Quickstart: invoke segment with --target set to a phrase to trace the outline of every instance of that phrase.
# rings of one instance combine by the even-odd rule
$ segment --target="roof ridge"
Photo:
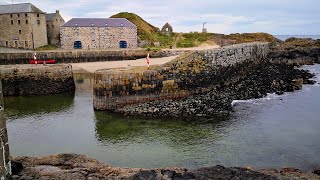
[[[16,4],[6,4],[0,5],[1,6],[5,6],[14,5],[27,4],[33,4],[31,3],[18,3]]]

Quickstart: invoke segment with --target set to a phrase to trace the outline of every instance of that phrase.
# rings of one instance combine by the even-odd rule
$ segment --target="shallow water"
[[[281,96],[270,95],[264,99],[233,102],[235,112],[229,117],[221,119],[200,120],[196,118],[192,123],[174,119],[158,120],[152,120],[125,118],[116,114],[105,112],[95,112],[92,107],[92,74],[75,74],[77,89],[75,95],[69,94],[35,97],[6,97],[5,100],[8,132],[11,154],[15,156],[29,155],[36,156],[60,153],[75,153],[84,154],[105,162],[114,166],[152,168],[158,167],[179,166],[194,168],[219,164],[227,166],[253,166],[258,168],[281,167],[291,166],[307,170],[320,167],[320,110],[320,85],[304,86],[303,90]],[[320,74],[320,65],[304,67]]]

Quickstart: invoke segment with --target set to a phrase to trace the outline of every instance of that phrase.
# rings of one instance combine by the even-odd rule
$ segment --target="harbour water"
[[[320,114],[319,110],[320,104],[320,85],[305,85],[302,90],[280,96],[272,95],[262,99],[243,101],[233,101],[234,111],[231,116],[221,119],[214,118],[207,120],[194,119],[188,122],[175,119],[151,119],[128,118],[108,112],[95,112],[92,107],[92,74],[75,74],[76,85],[77,89],[75,94],[68,94],[34,97],[5,97],[5,107],[11,154],[15,156],[40,156],[61,153],[74,153],[83,154],[97,159],[113,166],[128,167],[154,168],[178,166],[180,167],[195,168],[220,164],[226,166],[252,166],[259,168],[295,167],[307,170],[320,167]],[[320,65],[303,67],[317,74],[316,78],[320,83]]]

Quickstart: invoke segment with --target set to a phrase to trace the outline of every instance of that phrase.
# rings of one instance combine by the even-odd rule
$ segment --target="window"
[[[25,15],[26,18],[28,16],[26,12]]]
[[[39,14],[37,14],[37,17],[39,17]]]
[[[16,14],[18,15],[19,18],[20,16],[20,14]]]
[[[28,48],[28,41],[25,41],[25,47]]]
[[[40,24],[40,20],[37,20],[37,23]]]
[[[19,19],[18,22],[19,26],[21,22],[20,21]]]
[[[13,15],[13,14],[10,15],[12,19]]]
[[[6,47],[8,47],[8,41],[6,41]]]
[[[19,30],[19,34],[23,33],[21,32],[23,31]]]
[[[52,28],[54,28],[54,25],[52,25]]]
[[[28,24],[28,20],[26,20],[26,24]]]
[[[12,19],[11,22],[12,26],[14,23]]]
[[[56,18],[56,23],[58,21]]]

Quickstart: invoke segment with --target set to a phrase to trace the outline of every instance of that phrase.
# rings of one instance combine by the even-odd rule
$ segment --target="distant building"
[[[162,33],[168,36],[170,36],[173,31],[173,30],[172,26],[168,23],[167,23],[162,27],[161,31]]]
[[[61,47],[63,49],[97,49],[120,48],[137,48],[137,27],[131,22],[124,18],[73,18],[62,26],[60,31]]]
[[[60,30],[61,26],[65,23],[64,19],[63,19],[58,10],[57,9],[55,13],[47,13],[46,16],[47,35],[48,40],[48,44],[55,45],[59,46],[60,44]]]
[[[19,48],[31,49],[40,47],[48,44],[47,38],[46,21],[45,13],[30,3],[24,3],[20,4],[0,5],[0,45],[8,47]]]

